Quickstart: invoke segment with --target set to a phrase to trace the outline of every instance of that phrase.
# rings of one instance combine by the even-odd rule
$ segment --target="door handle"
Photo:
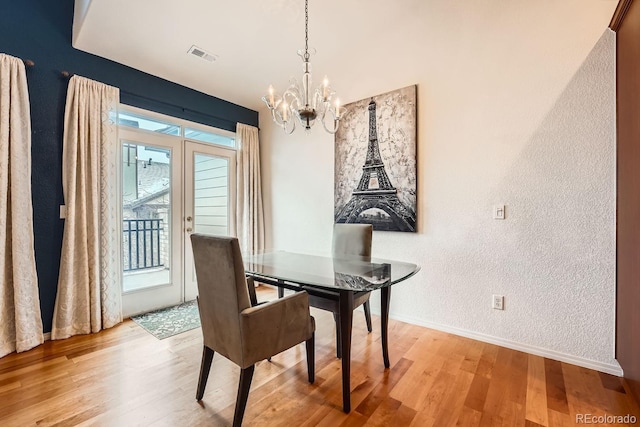
[[[193,231],[192,228],[187,228],[186,231],[187,233],[191,233]]]
[[[186,221],[191,222],[192,221],[192,217],[191,216],[187,216],[189,217],[186,217]]]

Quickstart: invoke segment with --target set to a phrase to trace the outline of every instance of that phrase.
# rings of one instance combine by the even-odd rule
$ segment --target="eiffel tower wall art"
[[[345,105],[347,112],[335,137],[335,201],[334,218],[336,223],[371,223],[375,230],[416,232],[416,93],[418,88],[414,85]]]

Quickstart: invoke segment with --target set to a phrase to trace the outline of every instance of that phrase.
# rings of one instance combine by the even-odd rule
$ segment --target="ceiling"
[[[304,0],[244,0],[230,1],[208,0],[76,0],[76,15],[74,21],[74,47],[249,108],[258,110],[262,107],[260,99],[271,83],[281,93],[291,77],[301,78],[302,63],[296,52],[304,46]],[[411,46],[405,42],[413,31],[419,31],[422,9],[420,0],[406,0],[395,2],[384,0],[311,0],[309,6],[309,45],[318,52],[311,59],[316,84],[327,74],[337,93],[345,89],[345,82],[366,74],[371,67],[384,62],[389,50],[410,52]],[[211,63],[187,53],[192,44],[218,56],[217,61]]]
[[[459,80],[458,71],[475,67],[490,57],[509,57],[507,63],[528,64],[543,61],[549,66],[561,67],[564,59],[547,56],[549,39],[561,43],[571,40],[567,33],[586,30],[595,22],[601,22],[603,32],[618,0],[412,0],[309,0],[309,45],[318,52],[311,59],[316,85],[327,75],[343,104],[371,95],[372,86],[380,93],[422,81]],[[135,0],[76,0],[73,45],[77,48],[257,111],[266,109],[260,99],[271,83],[281,93],[292,77],[301,79],[302,62],[295,52],[304,47],[304,0]],[[212,63],[187,53],[192,44],[219,57]],[[567,45],[565,55],[572,54],[572,46]],[[509,70],[497,69],[498,74]],[[578,52],[584,57],[589,52]]]

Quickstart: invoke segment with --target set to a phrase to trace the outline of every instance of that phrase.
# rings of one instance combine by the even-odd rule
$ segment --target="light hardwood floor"
[[[313,311],[316,322],[316,383],[307,384],[304,346],[300,345],[256,366],[244,422],[248,426],[500,426],[576,426],[576,414],[591,414],[595,416],[632,414],[640,420],[640,409],[626,392],[621,379],[591,370],[392,320],[390,324],[390,370],[384,370],[380,346],[379,321],[374,315],[374,332],[367,335],[363,313],[354,313],[352,365],[352,413],[342,413],[340,363],[335,357],[333,318],[329,312]],[[202,403],[194,401],[202,347],[201,331],[197,329],[160,341],[129,320],[114,328],[97,334],[48,343],[28,352],[10,355],[0,359],[0,426],[65,426],[86,425],[109,426],[225,426],[231,424],[240,369],[217,354]],[[259,299],[275,299],[275,291],[261,288]]]

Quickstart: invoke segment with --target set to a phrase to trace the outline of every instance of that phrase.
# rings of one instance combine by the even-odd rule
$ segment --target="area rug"
[[[197,304],[195,300],[182,304],[131,317],[132,320],[160,340],[200,327],[200,319]]]

